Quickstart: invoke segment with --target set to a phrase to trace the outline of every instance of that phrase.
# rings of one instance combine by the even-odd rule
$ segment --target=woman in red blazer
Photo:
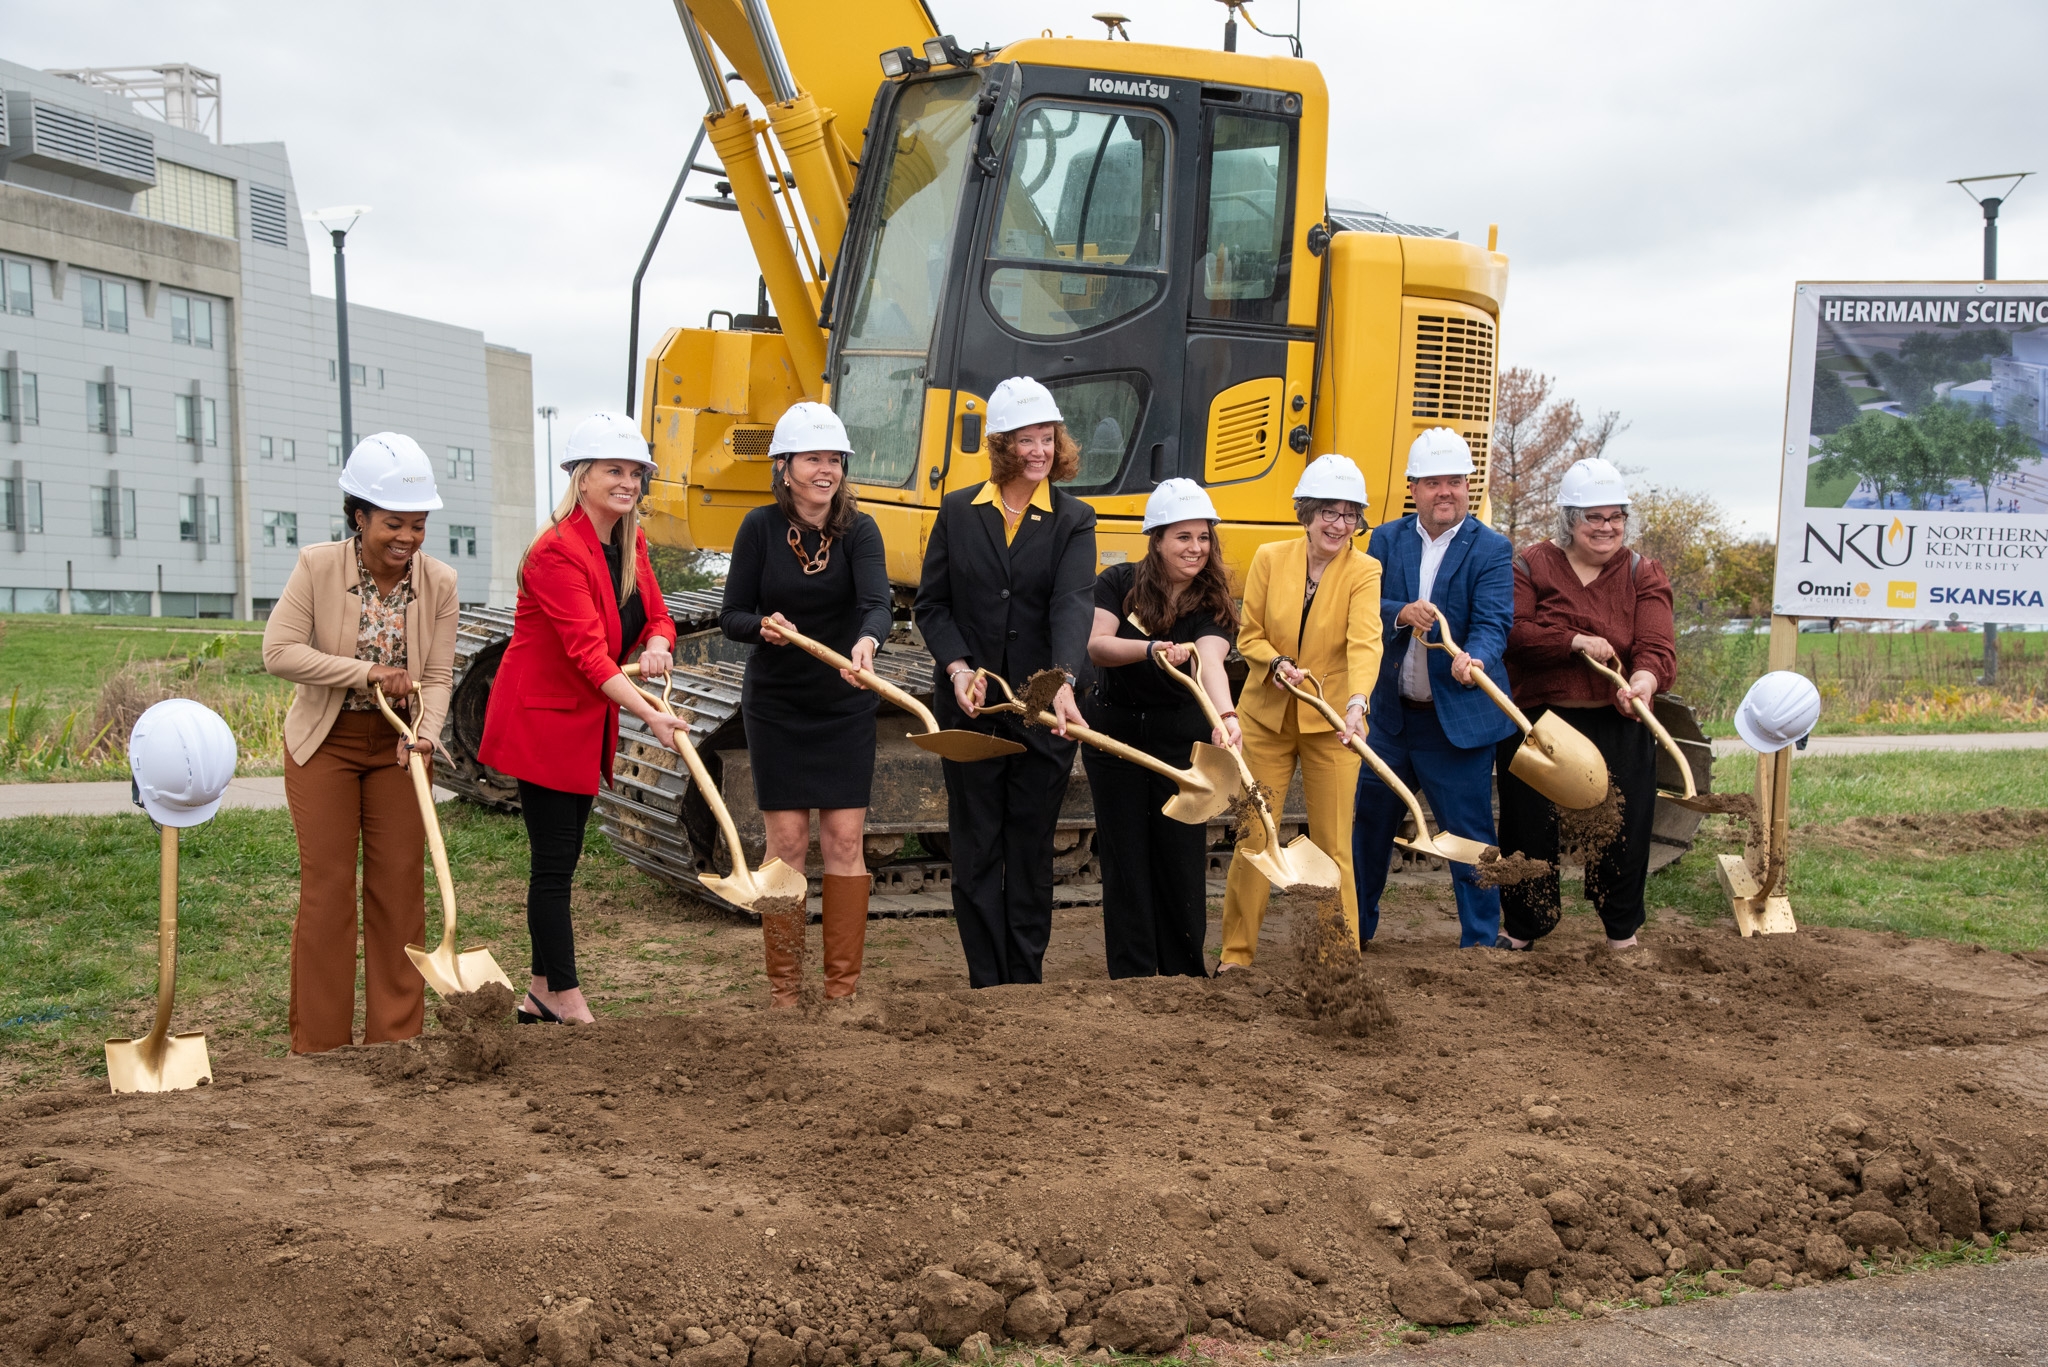
[[[570,892],[595,794],[610,777],[622,706],[641,720],[663,744],[674,748],[676,723],[653,707],[621,671],[621,663],[640,646],[643,677],[662,678],[671,666],[676,629],[663,603],[637,522],[642,470],[654,468],[638,428],[629,420],[601,412],[578,426],[567,446],[568,490],[521,560],[514,631],[490,690],[480,761],[517,779],[532,854],[527,909],[533,952],[529,996],[519,1013],[520,1021],[589,1022],[593,1017],[576,978]]]

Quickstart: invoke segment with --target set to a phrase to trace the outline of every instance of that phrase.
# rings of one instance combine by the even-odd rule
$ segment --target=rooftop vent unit
[[[38,99],[23,91],[10,91],[5,94],[8,160],[133,192],[145,191],[158,183],[153,139],[148,133],[99,119],[84,111]]]

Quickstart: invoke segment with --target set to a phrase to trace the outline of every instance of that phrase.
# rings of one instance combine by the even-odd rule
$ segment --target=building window
[[[81,615],[113,615],[150,617],[150,592],[141,591],[74,590],[72,594],[72,612]]]
[[[227,619],[232,617],[234,603],[233,594],[164,592],[159,594],[161,616],[168,618],[209,619]]]
[[[385,387],[384,371],[381,367],[376,370],[376,387],[381,390]]]
[[[259,436],[258,441],[259,458],[263,460],[273,460],[273,439],[268,436]]]
[[[351,383],[357,387],[367,387],[367,374],[365,365],[351,363],[350,369],[351,375]]]
[[[0,588],[0,610],[21,614],[57,614],[59,605],[58,591],[54,589]]]
[[[125,284],[92,276],[81,276],[81,301],[83,322],[87,326],[117,332],[126,332],[128,328],[128,316]]]
[[[174,395],[174,422],[175,440],[182,442],[194,442],[194,433],[197,425],[194,420],[195,397],[190,395]]]
[[[343,464],[342,454],[341,433],[330,430],[327,434],[327,462],[329,466],[339,466]]]
[[[25,425],[39,425],[39,403],[37,375],[30,372],[0,372],[0,415],[0,422],[16,422],[15,402],[18,397],[20,408],[19,421]]]
[[[213,344],[212,309],[211,301],[173,293],[170,297],[170,306],[173,341],[210,349]]]
[[[0,479],[0,531],[23,531],[40,534],[43,530],[42,501],[42,486],[40,481]]]
[[[175,409],[175,434],[177,440],[210,446],[217,445],[217,400],[193,395],[174,395]]]
[[[132,212],[143,217],[217,236],[232,238],[237,236],[233,179],[159,158],[156,162],[157,184],[135,197]],[[256,217],[252,190],[252,220]]]
[[[335,381],[337,377],[337,361],[333,358],[329,358],[327,362],[328,374],[328,379],[330,383]]]
[[[136,491],[131,488],[115,488],[104,486],[93,486],[89,490],[92,516],[92,534],[96,537],[112,538],[115,533],[115,510],[118,501],[120,539],[134,540],[137,536]]]
[[[476,528],[474,525],[450,524],[448,529],[450,538],[449,551],[451,558],[465,555],[470,558],[475,558],[477,554]]]
[[[474,453],[472,448],[448,447],[446,450],[448,478],[474,481]]]
[[[107,399],[108,387],[105,383],[88,381],[86,387],[88,432],[106,433],[108,424]]]
[[[28,263],[7,259],[4,263],[4,290],[6,310],[12,314],[33,315],[32,274]]]
[[[125,386],[116,386],[116,414],[119,436],[133,436],[133,411],[132,388]]]
[[[299,546],[297,514],[289,512],[264,511],[263,516],[263,546],[268,547],[295,547]]]
[[[338,514],[330,515],[330,542],[337,542],[345,540],[350,536],[349,526],[345,516]]]
[[[277,439],[276,445],[279,459],[286,462],[295,462],[295,440],[288,438]]]
[[[217,430],[216,419],[217,407],[216,400],[211,397],[202,399],[204,445],[215,446],[217,442]]]
[[[216,496],[205,496],[202,503],[201,496],[194,494],[180,494],[179,499],[179,518],[180,540],[187,543],[198,543],[203,535],[208,544],[220,544],[220,499]],[[165,615],[196,615],[191,613],[174,614],[167,611]]]

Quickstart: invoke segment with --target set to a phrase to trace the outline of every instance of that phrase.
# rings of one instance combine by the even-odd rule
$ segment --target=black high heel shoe
[[[524,999],[536,1009],[533,1013],[523,1009],[516,1010],[517,1021],[521,1024],[544,1023],[562,1023],[561,1018],[529,991]]]

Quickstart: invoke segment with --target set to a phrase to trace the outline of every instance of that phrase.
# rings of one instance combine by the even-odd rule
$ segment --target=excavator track
[[[623,717],[612,785],[598,794],[595,810],[602,831],[627,861],[662,883],[734,912],[747,914],[703,887],[702,874],[728,874],[732,859],[708,807],[680,760],[629,715]],[[864,851],[874,881],[871,914],[892,917],[952,914],[946,801],[940,760],[907,740],[917,723],[886,701],[878,708],[876,769]],[[761,863],[765,834],[754,792],[740,703],[747,646],[727,641],[715,628],[719,596],[693,591],[664,596],[680,635],[671,704],[689,720],[689,733],[731,812],[750,866]],[[470,800],[505,812],[518,810],[517,784],[476,760],[489,688],[511,631],[509,610],[464,610],[458,625],[455,689],[442,739],[444,757],[435,781]],[[1060,906],[1096,905],[1102,899],[1091,790],[1077,758],[1055,835],[1055,901]],[[1711,749],[1689,704],[1671,695],[1661,695],[1655,709],[1691,760],[1699,792],[1710,791]],[[931,698],[932,658],[915,645],[895,641],[877,654],[876,672],[926,703]],[[1653,837],[1652,869],[1663,867],[1689,848],[1701,814],[1660,801]],[[1208,828],[1208,873],[1212,896],[1219,896],[1231,854],[1228,828],[1220,822]],[[1404,880],[1447,878],[1444,862],[1397,849],[1393,873]],[[1298,778],[1282,803],[1281,837],[1289,840],[1306,826]],[[814,875],[810,890],[815,914],[821,889]],[[1659,776],[1664,786],[1678,787],[1676,772]]]

